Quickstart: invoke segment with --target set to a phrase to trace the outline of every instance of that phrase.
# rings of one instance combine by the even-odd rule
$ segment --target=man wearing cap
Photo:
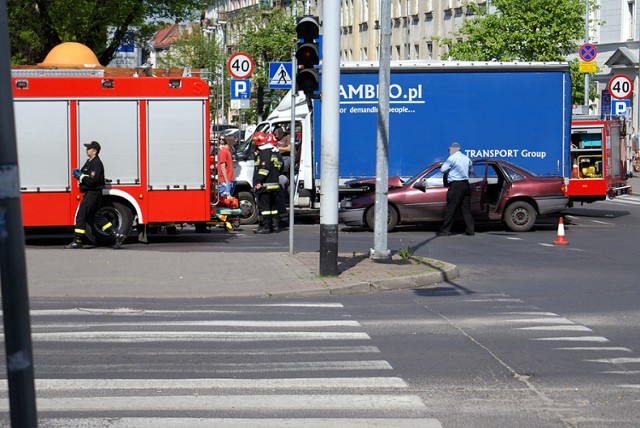
[[[470,207],[469,175],[472,169],[472,162],[466,155],[461,152],[460,144],[456,142],[452,142],[449,146],[449,157],[443,164],[440,171],[447,176],[448,181],[447,202],[443,226],[439,230],[438,234],[444,236],[449,236],[456,212],[461,208],[466,227],[466,235],[474,236],[474,223]]]
[[[97,209],[101,205],[102,197],[102,190],[105,184],[104,169],[103,164],[98,155],[101,149],[100,143],[93,141],[83,145],[85,146],[88,159],[81,169],[73,169],[72,176],[78,180],[78,184],[83,195],[82,199],[77,212],[75,223],[75,233],[74,240],[64,248],[68,249],[79,249],[83,248],[83,243],[86,232],[87,222],[92,223],[101,230],[114,238],[114,248],[120,248],[126,236],[117,232],[110,221]]]

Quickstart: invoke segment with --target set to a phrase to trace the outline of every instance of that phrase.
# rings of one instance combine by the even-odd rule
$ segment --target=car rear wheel
[[[516,232],[525,232],[531,230],[535,223],[537,214],[533,206],[525,201],[515,201],[506,208],[504,215],[504,220],[509,229]]]
[[[387,227],[387,232],[391,232],[395,228],[398,223],[398,214],[395,208],[391,206],[388,206]],[[365,218],[366,223],[368,228],[373,231],[375,228],[375,206],[372,206],[366,211]]]

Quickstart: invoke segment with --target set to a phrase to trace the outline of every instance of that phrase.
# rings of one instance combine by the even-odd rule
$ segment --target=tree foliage
[[[459,31],[450,38],[438,39],[442,43],[449,47],[449,58],[457,60],[491,61],[542,61],[553,62],[566,61],[567,56],[577,52],[579,45],[584,38],[585,28],[585,0],[492,0],[490,5],[496,9],[495,13],[487,14],[485,8],[480,8],[474,4],[469,4],[470,11],[477,16],[465,20]],[[572,68],[573,97],[575,101],[581,100],[577,96],[584,93],[584,83],[575,63]],[[591,0],[591,5],[595,7],[595,3]]]
[[[284,9],[260,9],[246,10],[234,18],[233,22],[239,34],[237,50],[248,53],[253,58],[255,65],[253,80],[256,85],[267,87],[269,62],[290,62],[297,43],[295,18],[288,15]]]
[[[170,50],[164,55],[158,57],[158,66],[162,68],[169,67],[180,67],[205,68],[213,73],[217,73],[212,80],[218,79],[223,58],[222,46],[213,34],[205,34],[199,27],[193,26],[191,30],[185,33],[182,38],[173,43]]]
[[[113,57],[116,50],[123,42],[133,39],[139,46],[143,46],[160,26],[168,20],[184,21],[191,19],[210,3],[206,0],[18,0],[8,0],[10,44],[12,52],[12,62],[18,64],[35,64],[43,61],[49,51],[62,42],[77,42],[85,44],[94,51],[101,64],[106,65]]]

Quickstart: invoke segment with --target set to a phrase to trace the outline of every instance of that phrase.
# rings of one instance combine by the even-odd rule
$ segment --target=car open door
[[[487,178],[486,176],[488,164],[485,160],[474,161],[473,165],[473,169],[470,174],[469,184],[470,186],[470,198],[472,215],[476,218],[487,217],[486,209],[486,205],[484,201],[484,195],[487,189]]]

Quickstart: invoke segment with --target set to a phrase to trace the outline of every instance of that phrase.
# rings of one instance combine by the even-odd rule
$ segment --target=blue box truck
[[[453,141],[459,142],[466,154],[472,158],[494,158],[503,159],[541,175],[569,176],[568,151],[570,144],[571,114],[571,84],[568,63],[531,63],[403,61],[391,63],[389,137],[389,176],[411,177],[433,162],[446,159],[448,145]],[[339,170],[341,184],[350,179],[376,176],[376,137],[378,106],[378,66],[375,62],[342,63],[340,78],[340,115]],[[320,164],[321,99],[307,100],[301,92],[296,99],[296,145],[298,161],[295,206],[299,213],[318,210],[322,168]],[[291,121],[291,97],[289,93],[263,123],[258,124],[255,131],[270,132],[279,127],[290,133]],[[248,205],[254,163],[250,157],[238,161],[237,176],[241,202]],[[238,150],[247,149],[248,140]],[[341,196],[349,190],[341,186]]]

